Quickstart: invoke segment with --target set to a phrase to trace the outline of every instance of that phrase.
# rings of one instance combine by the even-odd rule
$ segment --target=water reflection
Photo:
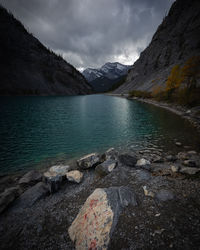
[[[28,167],[34,164],[38,164],[42,161],[55,158],[64,158],[68,159],[82,155],[94,151],[103,151],[110,147],[126,147],[139,148],[157,146],[166,149],[173,149],[175,139],[179,140],[185,145],[190,145],[195,149],[199,150],[199,138],[196,132],[189,123],[177,116],[169,112],[153,106],[121,98],[102,95],[94,95],[90,96],[62,97],[3,97],[0,101],[0,136],[1,140],[0,149],[0,171],[2,172],[15,170]]]

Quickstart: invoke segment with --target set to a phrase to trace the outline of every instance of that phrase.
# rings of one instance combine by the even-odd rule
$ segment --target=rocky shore
[[[184,146],[176,144],[180,151],[177,155],[173,155],[156,148],[132,152],[119,152],[114,149],[110,149],[103,154],[92,153],[77,160],[76,166],[60,165],[52,166],[43,172],[33,170],[22,176],[5,176],[0,178],[0,233],[1,249],[199,249],[200,243],[199,235],[200,231],[200,197],[199,193],[200,183],[200,154],[195,151],[185,151]]]

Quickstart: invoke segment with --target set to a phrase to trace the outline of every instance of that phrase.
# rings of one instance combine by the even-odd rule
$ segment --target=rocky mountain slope
[[[150,44],[141,54],[139,58],[135,63],[130,71],[124,84],[114,91],[116,93],[127,93],[132,90],[151,91],[155,86],[164,85],[169,74],[173,66],[178,64],[182,65],[190,58],[195,55],[200,55],[200,1],[196,0],[188,1],[182,0],[175,1],[170,10],[168,15],[166,16],[154,35]]]
[[[88,94],[92,92],[92,89],[80,72],[78,72],[75,68],[60,57],[49,50],[35,38],[32,34],[28,33],[24,26],[2,7],[0,7],[0,64],[0,95],[67,95]]]
[[[89,68],[83,71],[83,74],[88,81],[93,87],[95,92],[104,92],[109,90],[112,86],[123,78],[127,73],[130,68],[130,66],[121,64],[117,62],[113,63],[108,62],[100,68],[99,69],[95,69]]]

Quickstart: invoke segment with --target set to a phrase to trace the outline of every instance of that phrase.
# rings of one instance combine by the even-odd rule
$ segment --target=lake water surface
[[[0,173],[12,172],[37,166],[44,165],[50,162],[63,161],[96,151],[102,152],[110,147],[122,149],[141,149],[156,146],[165,150],[173,149],[175,147],[174,140],[176,139],[184,144],[192,147],[192,149],[199,149],[199,138],[195,130],[189,123],[178,116],[168,111],[146,104],[124,98],[102,95],[89,95],[87,96],[57,97],[1,97],[0,102]]]

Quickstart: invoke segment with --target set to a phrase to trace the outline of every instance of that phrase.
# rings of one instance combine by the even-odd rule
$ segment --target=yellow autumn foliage
[[[169,75],[167,80],[166,82],[166,86],[165,90],[168,92],[172,92],[176,89],[179,88],[184,79],[184,77],[182,73],[182,69],[181,69],[180,65],[175,65],[172,69],[170,75]]]
[[[194,56],[190,58],[186,61],[186,62],[182,69],[182,76],[183,76],[188,88],[193,87],[196,85],[197,78],[199,78],[200,76],[200,56]]]

